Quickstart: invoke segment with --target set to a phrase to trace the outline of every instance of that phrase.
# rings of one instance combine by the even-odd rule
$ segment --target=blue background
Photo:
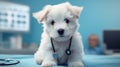
[[[118,30],[119,29],[120,31],[120,0],[7,0],[11,2],[27,5],[30,6],[30,23],[31,23],[30,25],[31,29],[30,27],[30,32],[26,33],[22,33],[23,41],[24,42],[28,43],[29,44],[33,42],[39,44],[40,42],[41,35],[42,31],[42,24],[39,24],[36,19],[35,20],[32,16],[32,13],[38,11],[42,9],[45,5],[52,4],[52,5],[62,3],[67,1],[74,5],[79,6],[83,6],[84,8],[83,12],[81,14],[79,21],[80,25],[80,29],[79,30],[82,36],[83,42],[84,42],[84,46],[87,47],[87,39],[89,35],[93,33],[98,35],[100,39],[100,40],[102,44],[102,36],[103,30],[110,29]],[[12,34],[13,33],[4,33],[4,38],[6,38]]]

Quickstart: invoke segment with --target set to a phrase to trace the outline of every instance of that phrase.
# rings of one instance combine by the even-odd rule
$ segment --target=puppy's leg
[[[68,67],[84,67],[84,64],[82,62],[82,56],[79,54],[74,53],[69,57],[68,62]]]
[[[74,51],[69,57],[68,62],[68,67],[84,67],[84,64],[82,62],[82,55],[79,51],[77,52]],[[79,49],[78,48],[78,50],[79,50]]]
[[[34,58],[37,64],[41,64],[43,60],[43,58],[40,52],[41,51],[37,51],[34,55]]]
[[[57,65],[57,61],[53,58],[52,53],[52,51],[47,50],[45,53],[44,51],[45,55],[44,53],[45,57],[43,61],[41,66],[44,67],[49,67],[56,66]]]
[[[56,66],[57,65],[57,61],[53,58],[52,53],[52,51],[47,50],[45,50],[41,51],[43,50],[39,50],[35,53],[34,57],[37,64],[41,64],[42,67],[47,67]],[[44,53],[44,54],[43,55],[43,53]]]
[[[40,46],[38,50],[35,54],[35,59],[38,64],[41,64],[42,67],[49,67],[57,65],[57,61],[53,58],[52,53],[53,55],[53,51],[51,50],[52,46],[51,48],[51,42],[50,38],[47,34],[46,32],[43,32],[41,41]]]
[[[68,67],[84,67],[84,63],[83,65],[82,60],[84,53],[83,48],[83,44],[81,38],[79,34],[75,34],[77,35],[73,37],[72,42],[71,48],[72,52],[70,56],[69,55],[68,63]]]

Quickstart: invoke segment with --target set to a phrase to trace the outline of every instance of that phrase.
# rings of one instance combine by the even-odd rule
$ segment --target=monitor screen
[[[29,14],[30,10],[30,7],[26,5],[19,4],[8,2],[0,1],[0,32],[29,32],[30,26],[30,22],[29,18],[30,18],[29,16],[30,12]]]
[[[106,48],[109,50],[115,50],[113,51],[117,50],[115,51],[120,51],[120,30],[104,30],[103,34],[103,38],[105,45],[106,43]]]

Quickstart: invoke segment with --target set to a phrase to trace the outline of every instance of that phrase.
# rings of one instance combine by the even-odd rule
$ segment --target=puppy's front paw
[[[75,62],[70,62],[68,65],[68,67],[84,67],[84,65],[81,61],[77,61]]]
[[[40,58],[35,58],[35,60],[37,64],[41,64],[43,60],[41,59],[43,58],[38,57]]]
[[[35,54],[34,57],[35,60],[37,64],[41,64],[43,60],[43,58],[39,55]]]
[[[44,67],[49,67],[56,66],[58,64],[54,61],[44,61],[41,66]]]

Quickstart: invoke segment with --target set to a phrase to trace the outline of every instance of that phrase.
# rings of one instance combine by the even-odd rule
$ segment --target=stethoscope
[[[0,66],[6,66],[11,65],[15,65],[19,63],[20,63],[20,61],[12,59],[0,59]]]
[[[58,54],[57,54],[53,43],[53,39],[51,37],[51,42],[53,51],[54,53],[53,52],[53,56],[56,60],[58,58]],[[72,36],[70,39],[69,45],[65,52],[67,56],[68,54],[68,56],[71,55],[71,51],[70,48],[71,48]]]

